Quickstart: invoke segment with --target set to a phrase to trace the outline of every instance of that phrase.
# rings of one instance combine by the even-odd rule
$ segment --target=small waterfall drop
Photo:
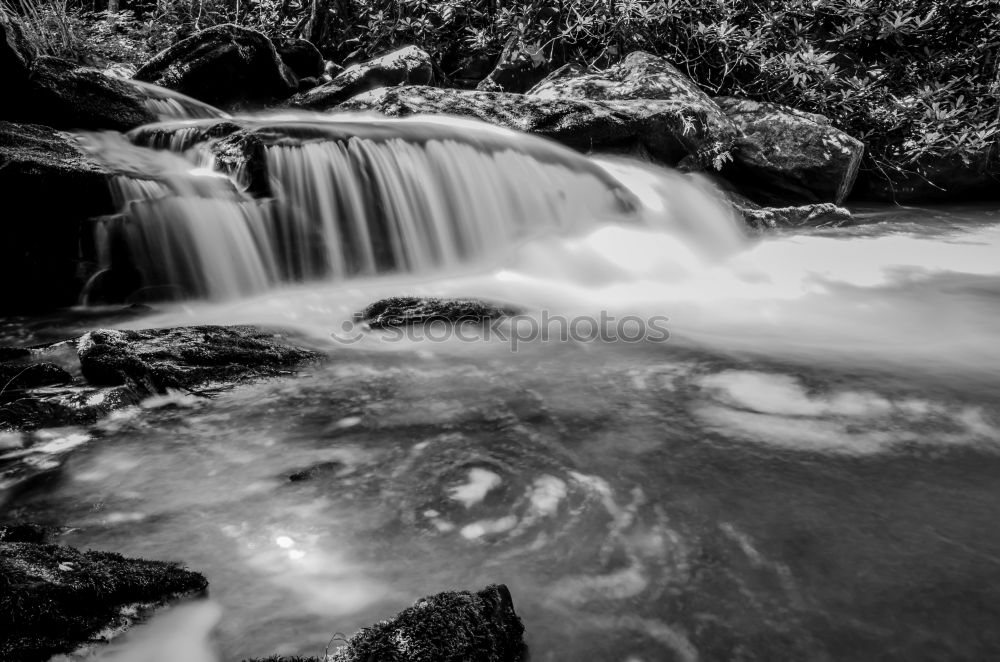
[[[390,273],[433,273],[501,259],[523,241],[547,235],[570,235],[604,223],[642,223],[645,204],[606,167],[547,141],[469,122],[348,120],[298,116],[291,118],[186,122],[145,127],[133,133],[134,145],[116,134],[90,134],[88,144],[95,155],[121,174],[112,183],[120,214],[100,220],[95,234],[100,274],[85,291],[85,300],[98,300],[108,278],[125,276],[128,284],[115,288],[157,297],[226,299],[260,292],[281,283],[323,279],[339,280]]]

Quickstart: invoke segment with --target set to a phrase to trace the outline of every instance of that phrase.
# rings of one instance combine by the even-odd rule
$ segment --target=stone
[[[82,552],[74,548],[37,542],[14,542],[0,539],[0,607],[0,659],[25,662],[40,662],[60,653],[69,653],[84,644],[101,640],[102,631],[124,628],[135,619],[135,606],[153,607],[181,596],[203,594],[208,584],[203,576],[172,563],[126,558],[114,553],[95,551]]]
[[[68,383],[73,380],[71,375],[64,369],[52,363],[47,362],[22,364],[18,363],[0,363],[0,398],[12,391]]]
[[[274,41],[275,48],[280,58],[285,64],[299,79],[314,78],[321,78],[325,72],[325,62],[321,53],[312,43],[304,39],[294,38],[281,38]]]
[[[6,202],[0,224],[0,309],[9,312],[74,305],[84,280],[79,272],[82,239],[87,219],[115,212],[108,182],[112,173],[81,150],[72,136],[48,127],[0,121],[0,198]],[[14,286],[30,282],[31,287]]]
[[[504,584],[493,584],[476,593],[467,591],[445,592],[423,598],[391,619],[377,623],[358,632],[332,655],[331,662],[365,662],[373,660],[407,662],[517,662],[526,659],[526,647],[523,640],[524,627],[514,610],[510,592]]]
[[[164,329],[132,330],[97,330],[87,333],[78,340],[78,353],[83,375],[90,384],[102,386],[128,385],[143,395],[165,392],[167,388],[190,389],[212,383],[231,384],[251,379],[286,374],[292,369],[320,358],[320,353],[291,344],[284,336],[247,326],[194,326]]]
[[[794,202],[830,202],[840,205],[852,191],[864,151],[863,143],[832,126],[827,118],[776,104],[764,103],[729,97],[720,97],[715,100],[741,131],[734,157],[734,163],[723,171],[723,175],[736,183],[758,189],[757,199],[786,200]]]
[[[403,117],[419,114],[447,114],[468,117],[511,129],[543,136],[582,151],[623,150],[638,143],[667,165],[676,165],[684,158],[697,152],[704,145],[696,130],[686,132],[684,128],[704,125],[704,116],[671,101],[588,101],[576,99],[550,99],[521,94],[433,88],[428,86],[401,86],[390,88],[382,88],[361,94],[338,106],[335,110],[349,112],[377,112],[390,117]]]
[[[854,220],[849,210],[831,203],[818,203],[810,205],[783,207],[736,207],[743,217],[745,222],[756,229],[796,228],[813,227],[840,227],[853,224]]]
[[[680,127],[687,134],[687,141],[697,140],[695,150],[686,164],[692,170],[720,164],[728,158],[738,134],[736,126],[707,94],[665,58],[639,51],[628,54],[620,63],[599,71],[591,72],[574,63],[561,67],[531,89],[528,95],[546,99],[577,99],[618,102],[621,106],[640,105],[648,100],[672,103],[688,110],[690,115],[700,118],[695,126]]]
[[[414,46],[407,46],[379,57],[360,63],[349,66],[335,76],[331,81],[297,95],[289,101],[292,106],[317,110],[327,110],[363,92],[382,87],[409,84],[425,85],[432,82],[434,72],[433,63],[429,54]]]
[[[496,319],[518,315],[519,311],[512,307],[475,299],[449,299],[414,297],[392,297],[376,301],[355,315],[356,320],[367,323],[370,328],[381,329],[442,321],[454,324],[469,323],[481,323]]]
[[[296,91],[298,84],[296,76],[281,59],[271,41],[261,33],[247,28],[226,24],[205,29],[161,51],[138,69],[135,76],[139,80],[150,82],[215,105],[286,98]]]

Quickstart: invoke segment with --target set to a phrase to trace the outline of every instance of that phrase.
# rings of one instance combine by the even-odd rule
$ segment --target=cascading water
[[[138,273],[145,290],[173,291],[182,296],[230,298],[264,290],[281,282],[346,278],[395,272],[428,273],[501,257],[521,241],[549,233],[574,233],[605,221],[641,221],[631,193],[605,171],[572,152],[526,137],[466,123],[455,127],[430,122],[344,123],[316,118],[243,121],[243,135],[210,138],[212,123],[154,127],[140,131],[135,140],[150,147],[132,145],[113,135],[90,136],[91,151],[117,169],[137,174],[119,176],[113,184],[121,214],[100,224],[96,241],[102,270]],[[219,165],[217,151],[242,151],[234,164]],[[268,195],[254,196],[244,190],[265,188]],[[165,148],[175,153],[151,152],[151,148]]]

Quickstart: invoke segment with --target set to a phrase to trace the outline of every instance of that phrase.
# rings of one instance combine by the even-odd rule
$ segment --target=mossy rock
[[[520,311],[513,307],[476,299],[408,297],[390,297],[373,303],[355,315],[356,320],[367,323],[370,328],[380,329],[436,322],[446,322],[454,324],[469,323],[481,323],[496,319],[518,315]]]
[[[127,384],[146,394],[163,392],[168,388],[188,389],[209,383],[231,383],[285,373],[290,369],[321,358],[318,352],[293,345],[281,336],[248,326],[194,326],[163,329],[133,330],[96,330],[84,335],[78,342],[78,354],[84,376],[91,384],[109,386]]]
[[[334,662],[514,662],[525,659],[526,649],[523,639],[524,627],[514,610],[511,594],[505,585],[495,583],[478,592],[461,591],[440,593],[420,600],[391,619],[360,630],[331,657]]]
[[[4,588],[0,593],[0,659],[11,662],[29,662],[45,660],[56,654],[69,653],[83,644],[100,640],[101,630],[128,625],[122,609],[140,604],[159,604],[176,596],[202,593],[208,588],[205,578],[174,563],[126,558],[116,553],[93,551],[82,552],[70,547],[29,542],[0,542],[0,583]]]

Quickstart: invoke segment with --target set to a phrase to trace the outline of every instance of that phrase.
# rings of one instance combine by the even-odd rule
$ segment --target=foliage
[[[709,92],[776,102],[829,116],[835,125],[867,143],[867,166],[895,179],[917,170],[932,156],[980,167],[995,154],[1000,121],[1000,0],[122,0],[130,11],[109,15],[74,9],[66,2],[119,2],[115,0],[0,0],[15,3],[49,53],[88,52],[102,59],[135,62],[195,30],[228,21],[255,28],[271,36],[303,35],[316,40],[326,55],[339,62],[365,58],[404,44],[414,44],[432,53],[446,78],[457,78],[474,60],[491,65],[507,44],[538,62],[556,66],[571,61],[602,67],[637,49],[666,56]],[[87,21],[94,29],[80,29]]]

